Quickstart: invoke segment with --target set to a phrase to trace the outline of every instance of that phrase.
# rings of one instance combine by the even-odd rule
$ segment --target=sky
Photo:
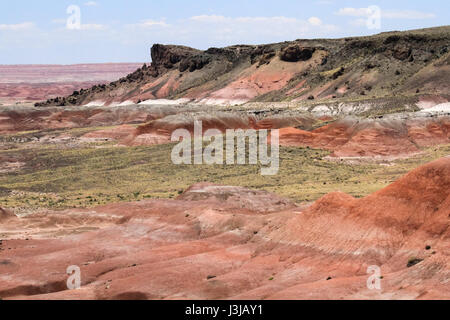
[[[348,0],[221,0],[197,0],[193,1],[179,0],[162,1],[146,0],[39,0],[2,0],[0,4],[0,64],[64,64],[118,62],[150,62],[150,47],[155,43],[185,45],[201,49],[239,44],[259,44],[285,41],[306,38],[335,38],[366,35],[395,30],[404,30],[449,25],[450,19],[450,0],[415,1],[411,0],[382,1]]]

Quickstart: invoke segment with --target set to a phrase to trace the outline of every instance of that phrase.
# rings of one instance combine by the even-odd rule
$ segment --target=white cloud
[[[188,18],[192,21],[206,23],[225,23],[229,24],[234,23],[257,24],[264,23],[272,23],[276,24],[283,23],[287,24],[300,22],[301,20],[296,19],[282,16],[266,17],[236,17],[236,18],[217,15],[198,15],[200,16],[195,16]]]
[[[138,43],[168,43],[185,45],[200,49],[206,49],[210,47],[221,47],[238,44],[258,44],[279,42],[304,38],[326,37],[335,34],[340,30],[337,26],[323,22],[318,18],[310,20],[281,16],[242,16],[234,17],[212,14],[202,14],[193,16],[183,19],[167,21],[163,18],[152,20],[140,21],[134,24],[126,25],[123,32],[115,32],[114,41],[119,41],[122,46],[132,46]]]
[[[67,20],[67,19],[62,18],[59,18],[51,20],[52,23],[55,24],[65,24]]]
[[[231,17],[215,15],[202,15],[191,17],[185,24],[185,33],[182,37],[191,42],[193,38],[195,43],[209,43],[213,46],[222,46],[240,43],[245,44],[255,44],[277,42],[302,38],[313,38],[319,36],[326,36],[334,32],[338,29],[336,26],[322,23],[320,19],[316,17],[305,20],[283,16],[263,17]]]
[[[167,27],[170,25],[163,20],[158,21],[149,19],[151,20],[145,20],[137,24],[131,25],[129,26],[134,26],[146,28],[149,28],[157,26],[163,27]]]
[[[369,11],[368,8],[354,8],[348,7],[346,8],[342,8],[337,11],[336,14],[342,16],[362,17],[365,17],[369,15]]]
[[[314,26],[320,26],[322,23],[321,19],[320,19],[316,17],[310,17],[308,20],[309,23]]]
[[[366,27],[367,25],[367,19],[361,18],[357,18],[359,19],[354,19],[349,22],[350,25],[357,27]]]
[[[382,10],[381,13],[382,18],[391,19],[411,19],[416,20],[436,18],[436,14],[411,10]],[[340,16],[363,17],[367,17],[371,14],[369,8],[356,8],[349,7],[345,8],[340,8],[335,14]]]
[[[224,46],[239,43],[250,44],[254,44],[292,40],[300,38],[312,38],[318,36],[326,36],[339,29],[335,26],[323,23],[318,17],[312,17],[307,20],[281,16],[266,17],[262,16],[251,17],[251,16],[232,17],[212,14],[208,15],[204,14],[190,17],[185,19],[172,21],[169,25],[164,18],[156,20],[151,19],[142,21],[138,23],[126,25],[128,29],[133,29],[133,32],[127,32],[127,36],[122,38],[122,42],[128,45],[139,40],[136,39],[145,39],[149,42],[175,43],[188,45],[205,49],[204,44],[208,44],[208,46]],[[156,28],[158,32],[149,32],[146,30],[155,30]]]
[[[107,26],[106,25],[98,24],[81,24],[81,30],[89,30],[93,31],[106,30],[107,28]]]
[[[84,30],[97,31],[104,30],[108,29],[108,26],[103,24],[92,23],[88,23],[86,24],[81,24],[79,29],[78,30]],[[64,25],[64,29],[67,22],[67,19],[61,18],[57,18],[59,19],[53,19],[51,22],[54,24]],[[73,30],[77,30],[78,29],[71,29]]]
[[[236,22],[253,23],[262,23],[260,22],[266,23],[264,22],[271,23],[286,23],[286,24],[299,22],[297,21],[300,21],[294,18],[290,18],[281,16],[278,16],[274,17],[239,17],[234,19]],[[233,18],[229,18],[227,18],[232,20],[233,22]]]
[[[430,19],[434,18],[437,16],[435,14],[410,10],[389,10],[385,11],[382,11],[382,16],[383,18],[392,19],[415,19],[413,20]]]
[[[200,16],[196,16],[190,17],[190,20],[194,21],[210,23],[226,22],[229,18],[223,17],[225,16],[213,15],[198,15]]]
[[[34,23],[30,22],[22,22],[24,23],[14,24],[0,24],[0,30],[3,31],[16,31],[27,30],[32,28],[35,26]]]
[[[98,3],[94,1],[89,1],[83,4],[86,6],[98,6]]]

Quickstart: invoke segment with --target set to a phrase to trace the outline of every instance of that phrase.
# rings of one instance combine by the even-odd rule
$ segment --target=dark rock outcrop
[[[332,79],[336,79],[343,75],[345,71],[345,69],[346,68],[342,67],[332,75]]]
[[[202,54],[200,55],[199,55],[182,60],[179,66],[179,71],[182,72],[189,70],[189,72],[193,72],[193,71],[202,69],[203,67],[211,62],[211,58],[207,55]]]
[[[291,62],[306,61],[310,59],[315,51],[315,48],[309,47],[301,47],[298,45],[292,45],[294,46],[289,46],[281,51],[280,55],[280,59],[284,61]]]
[[[199,53],[201,51],[188,47],[182,46],[168,45],[156,44],[152,46],[151,50],[152,66],[157,67],[164,67],[169,69],[182,60],[186,58],[190,57]]]
[[[393,57],[399,60],[405,60],[409,57],[410,57],[412,52],[411,48],[409,48],[405,46],[398,46],[394,49],[393,53]]]

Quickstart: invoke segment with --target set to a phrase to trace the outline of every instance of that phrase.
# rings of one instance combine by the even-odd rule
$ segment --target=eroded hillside
[[[450,73],[450,26],[412,31],[385,33],[367,37],[336,39],[302,40],[257,46],[239,45],[223,48],[213,48],[203,51],[181,46],[155,44],[151,50],[152,63],[141,68],[117,81],[74,92],[71,96],[52,99],[37,106],[57,105],[62,106],[91,104],[104,105],[127,103],[137,103],[148,100],[165,99],[206,104],[219,104],[230,105],[261,101],[297,101],[320,100],[333,102],[355,100],[365,100],[395,96],[411,97],[427,95],[448,98]]]

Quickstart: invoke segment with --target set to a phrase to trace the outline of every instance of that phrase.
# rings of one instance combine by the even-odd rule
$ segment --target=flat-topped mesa
[[[51,99],[36,106],[66,106],[99,103],[103,105],[116,105],[124,102],[139,103],[143,101],[165,99],[192,101],[199,104],[235,105],[250,102],[289,102],[309,104],[326,103],[339,103],[358,100],[372,101],[376,99],[397,96],[419,99],[424,96],[431,95],[446,101],[450,100],[448,79],[450,75],[450,26],[435,28],[398,32],[382,33],[374,36],[333,39],[298,40],[264,45],[238,45],[221,48],[211,48],[204,51],[184,46],[156,44],[151,48],[152,65],[146,65],[125,77],[106,85],[96,85],[89,89],[74,92],[70,97]]]
[[[224,63],[233,63],[238,62],[241,60],[247,59],[256,54],[257,55],[263,53],[263,51],[260,52],[260,46],[237,45],[224,48],[210,48],[204,51],[184,46],[155,44],[151,49],[152,67],[164,72],[162,68],[169,69],[177,68],[181,73],[186,71],[193,72],[200,69],[214,61]]]

